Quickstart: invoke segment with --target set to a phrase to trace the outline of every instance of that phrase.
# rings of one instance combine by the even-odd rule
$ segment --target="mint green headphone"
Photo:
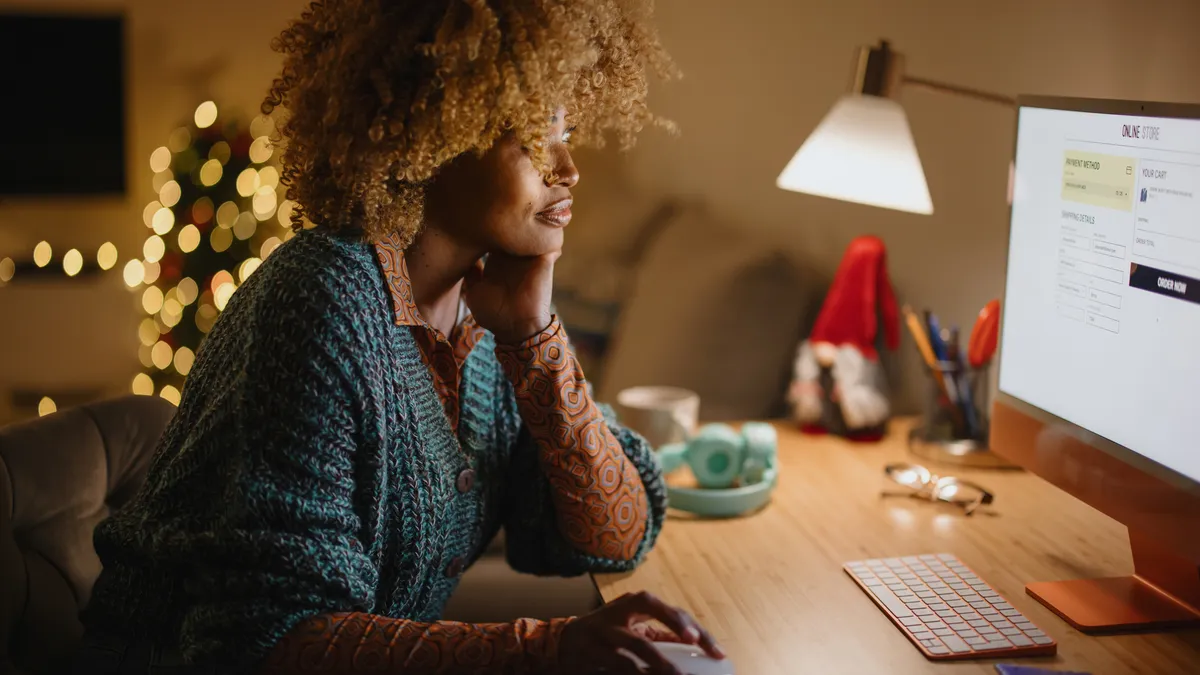
[[[669,473],[687,464],[699,483],[699,488],[667,487],[669,507],[711,517],[728,517],[753,511],[766,504],[777,481],[777,433],[771,425],[759,422],[749,422],[742,425],[740,432],[725,424],[707,424],[684,443],[671,444],[661,447],[657,453],[664,472]]]

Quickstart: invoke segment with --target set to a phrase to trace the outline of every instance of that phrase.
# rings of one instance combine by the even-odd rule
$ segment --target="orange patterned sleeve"
[[[443,621],[430,623],[391,618],[360,612],[320,614],[298,624],[271,651],[259,673],[263,675],[349,675],[386,672],[419,675],[512,673],[529,675],[558,672],[557,647],[559,636],[568,619],[558,619],[547,622],[525,619],[503,624],[471,624]]]
[[[497,358],[514,388],[521,417],[537,446],[542,471],[548,479],[559,531],[580,552],[613,560],[628,561],[635,558],[645,535],[648,506],[647,496],[639,472],[605,422],[602,412],[592,399],[583,373],[570,348],[560,321],[555,317],[548,328],[520,345],[496,347]]]

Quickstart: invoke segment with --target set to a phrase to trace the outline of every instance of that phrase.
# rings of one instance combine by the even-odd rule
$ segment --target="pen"
[[[952,372],[945,372],[944,368],[951,360],[948,354],[946,341],[943,337],[939,321],[936,315],[931,312],[926,312],[926,316],[932,348],[938,362],[935,367],[938,372],[943,374],[947,396],[950,405],[950,409],[956,426],[956,432],[966,431],[966,422],[960,409],[961,401],[958,388],[958,383]]]
[[[970,384],[966,374],[966,368],[960,347],[960,333],[958,327],[952,327],[949,332],[948,351],[949,360],[956,365],[956,372],[959,376],[958,385],[958,390],[960,397],[960,401],[964,414],[968,435],[973,438],[978,434],[979,429]]]
[[[943,396],[950,400],[948,388],[941,370],[938,366],[937,359],[934,353],[925,327],[921,325],[921,320],[910,306],[904,306],[903,311],[906,324],[923,359],[931,371],[931,373]],[[950,410],[956,425],[962,425],[961,412],[957,407],[951,407]]]

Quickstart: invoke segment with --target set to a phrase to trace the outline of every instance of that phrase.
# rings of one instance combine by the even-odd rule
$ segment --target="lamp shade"
[[[933,207],[921,164],[903,108],[893,100],[879,96],[852,94],[841,98],[799,149],[776,180],[777,186],[783,189],[885,208],[928,215],[933,213]]]

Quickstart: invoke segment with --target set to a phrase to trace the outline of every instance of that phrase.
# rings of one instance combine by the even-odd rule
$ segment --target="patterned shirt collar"
[[[381,265],[392,306],[396,325],[407,326],[422,326],[436,333],[440,333],[422,317],[417,307],[404,255],[404,251],[393,234],[376,242],[376,253]],[[473,316],[464,307],[460,313],[463,317],[458,328],[468,329],[476,327]]]

